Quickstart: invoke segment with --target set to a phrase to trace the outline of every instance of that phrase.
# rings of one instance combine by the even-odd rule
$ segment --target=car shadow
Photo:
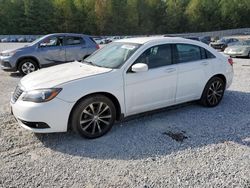
[[[172,153],[187,149],[198,148],[213,144],[229,142],[233,142],[250,147],[250,118],[249,114],[250,108],[250,93],[234,91],[227,91],[220,105],[214,108],[205,108],[194,103],[182,106],[178,108],[169,108],[151,113],[133,117],[122,122],[116,124],[110,132],[104,136],[100,138],[92,140],[84,139],[71,131],[67,133],[51,134],[37,134],[38,139],[42,142],[44,146],[63,153],[76,156],[104,159],[118,159],[122,160],[148,158],[164,155],[168,155]]]
[[[23,76],[18,72],[14,72],[9,74],[11,75],[9,76],[16,78],[22,78]]]

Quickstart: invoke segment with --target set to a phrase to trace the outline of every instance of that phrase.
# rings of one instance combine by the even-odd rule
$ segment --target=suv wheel
[[[225,84],[223,80],[221,78],[217,77],[212,77],[214,78],[210,79],[206,85],[201,98],[200,101],[200,103],[204,106],[210,107],[214,107],[218,105],[222,99],[224,94],[225,88]]]
[[[26,75],[37,70],[38,68],[37,64],[34,60],[30,59],[25,59],[21,61],[19,66],[18,68],[19,72],[23,75]]]
[[[108,98],[104,96],[100,95],[95,95],[84,99],[77,105],[72,114],[72,127],[75,132],[86,138],[93,139],[93,138],[97,138],[107,133],[112,127],[114,123],[116,116],[116,112],[115,107],[112,101]]]

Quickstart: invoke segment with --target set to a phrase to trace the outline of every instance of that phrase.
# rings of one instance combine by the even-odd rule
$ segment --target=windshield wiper
[[[83,62],[91,65],[101,67],[98,65],[94,64],[94,63],[89,61],[83,60]]]

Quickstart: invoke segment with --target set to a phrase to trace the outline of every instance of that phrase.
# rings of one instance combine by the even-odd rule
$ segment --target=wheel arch
[[[221,74],[217,74],[213,76],[208,80],[207,84],[212,78],[217,77],[221,79],[222,79],[226,86],[227,82],[227,80],[225,76],[226,75]]]
[[[25,59],[30,59],[34,61],[35,63],[36,61],[36,63],[39,69],[40,67],[41,69],[41,66],[38,59],[36,57],[32,56],[22,56],[24,57],[20,57],[17,61],[17,68],[18,68],[21,62]]]
[[[95,93],[91,93],[86,95],[82,97],[78,100],[76,102],[72,108],[69,115],[68,122],[68,129],[67,127],[68,131],[71,127],[71,122],[72,114],[74,110],[79,103],[86,98],[91,96],[94,95],[102,95],[108,98],[112,101],[115,106],[116,112],[116,120],[119,120],[123,118],[123,116],[121,112],[121,106],[117,98],[117,96],[116,98],[113,94],[106,92],[93,92]]]

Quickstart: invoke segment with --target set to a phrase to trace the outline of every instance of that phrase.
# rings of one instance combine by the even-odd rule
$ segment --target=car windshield
[[[128,43],[114,42],[104,47],[93,54],[84,60],[85,63],[89,63],[93,65],[103,67],[115,69],[120,67],[125,63],[127,59],[131,57],[131,56],[140,46],[140,44],[130,43]]]
[[[217,41],[223,43],[228,41],[226,40],[228,39],[223,38]]]
[[[31,43],[28,45],[31,46],[41,41],[45,38],[47,37],[45,36],[41,36],[43,37],[40,37],[35,40]]]

